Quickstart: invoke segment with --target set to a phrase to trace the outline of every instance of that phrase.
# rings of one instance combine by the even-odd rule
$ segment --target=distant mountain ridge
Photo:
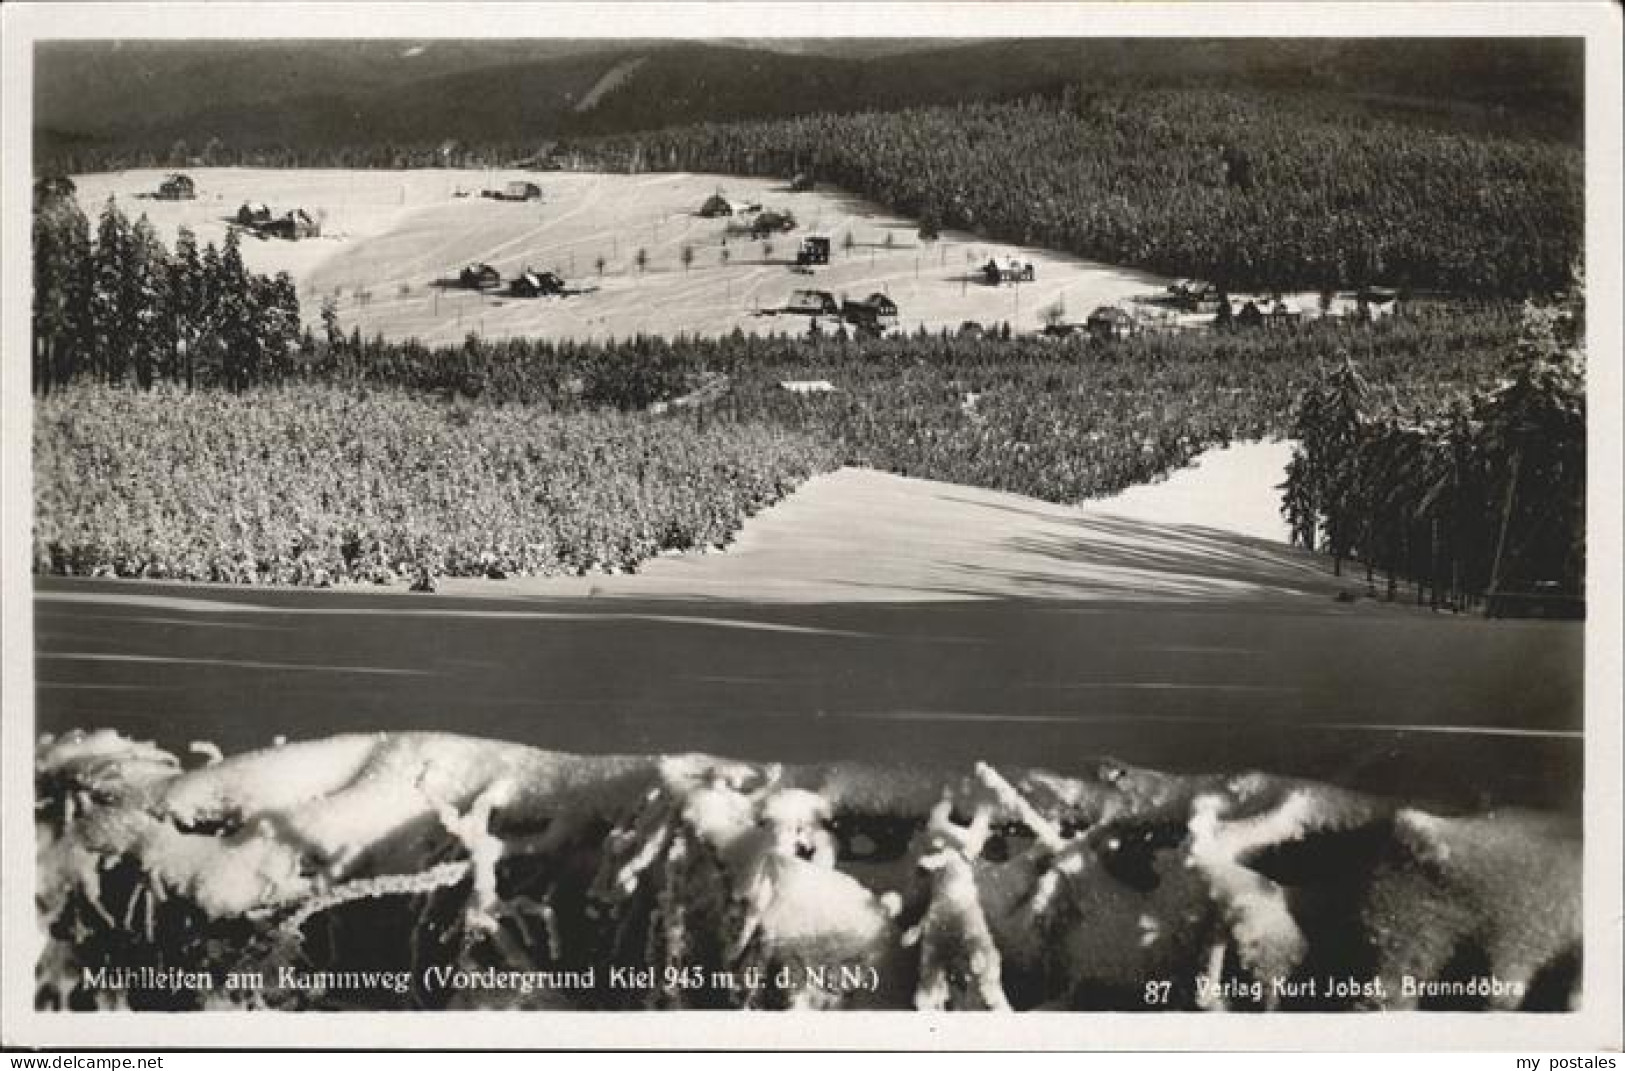
[[[65,146],[168,154],[180,142],[194,151],[212,138],[239,149],[440,142],[515,144],[554,137],[626,132],[684,124],[1016,98],[1063,88],[1211,87],[1337,93],[1360,105],[1413,113],[1420,120],[1578,141],[1583,109],[1583,47],[1568,39],[1095,39],[955,41],[911,39],[740,41],[459,41],[46,42],[38,46],[35,79],[37,153],[46,159]]]

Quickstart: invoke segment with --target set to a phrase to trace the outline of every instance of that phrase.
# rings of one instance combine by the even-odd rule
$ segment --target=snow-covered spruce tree
[[[203,260],[193,230],[182,225],[177,235],[173,256],[168,265],[168,317],[170,321],[169,336],[172,346],[169,376],[172,381],[183,382],[189,388],[195,384],[194,364],[204,333],[213,330],[212,316]]]
[[[43,178],[36,183],[34,193],[33,238],[34,249],[33,362],[33,389],[44,392],[73,378],[83,354],[88,329],[91,247],[88,220],[74,198],[74,184],[67,178]]]
[[[126,306],[131,326],[131,345],[129,357],[137,384],[145,390],[154,384],[163,352],[168,349],[162,338],[166,319],[163,311],[169,302],[166,296],[168,255],[147,217],[144,213],[137,221],[131,233],[128,273],[123,281],[124,291],[122,302]]]
[[[109,197],[99,217],[92,259],[92,290],[89,303],[90,330],[93,347],[91,356],[92,370],[97,378],[109,383],[117,383],[123,379],[133,342],[133,311],[127,307],[125,281],[132,268],[133,244],[130,224],[114,198]]]
[[[1356,509],[1353,497],[1357,485],[1349,467],[1359,436],[1366,406],[1367,386],[1350,358],[1344,353],[1335,369],[1323,375],[1302,394],[1291,433],[1296,442],[1285,488],[1285,509],[1295,537],[1311,550],[1321,548],[1320,535],[1338,570],[1352,543]]]

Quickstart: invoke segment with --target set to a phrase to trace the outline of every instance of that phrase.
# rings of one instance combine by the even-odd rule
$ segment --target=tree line
[[[133,222],[112,197],[101,209],[94,230],[76,200],[71,179],[51,178],[37,181],[34,192],[33,386],[42,394],[79,379],[149,387],[162,381],[197,386],[219,385],[236,390],[286,377],[301,339],[300,310],[295,284],[286,272],[268,276],[246,270],[236,229],[230,230],[221,248],[211,242],[200,249],[192,231],[181,228],[173,250],[167,249],[144,214]]]
[[[1109,494],[1176,470],[1210,445],[1290,433],[1295,404],[1333,354],[1348,353],[1386,390],[1442,405],[1490,381],[1515,353],[1521,320],[1516,306],[1414,303],[1406,315],[1368,324],[1314,320],[1292,330],[1143,334],[1108,345],[1086,340],[920,333],[875,339],[732,333],[718,337],[637,336],[599,341],[467,338],[461,345],[437,347],[338,334],[332,344],[319,338],[301,376],[350,389],[398,389],[481,405],[515,405],[550,412],[666,409],[696,423],[778,426],[832,444],[843,461],[1069,503]],[[830,380],[836,391],[805,397],[780,387],[793,380]]]

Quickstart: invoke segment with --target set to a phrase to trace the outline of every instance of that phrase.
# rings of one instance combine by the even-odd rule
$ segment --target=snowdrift
[[[36,756],[40,948],[36,1004],[43,1009],[795,1008],[1312,1010],[1438,1008],[1566,1010],[1579,1001],[1581,854],[1578,833],[1560,818],[1530,813],[1442,816],[1321,784],[1257,774],[1180,777],[1098,760],[1080,777],[977,765],[964,771],[856,763],[782,767],[703,756],[580,756],[446,734],[344,735],[225,758],[197,744],[200,765],[109,731],[41,739]]]

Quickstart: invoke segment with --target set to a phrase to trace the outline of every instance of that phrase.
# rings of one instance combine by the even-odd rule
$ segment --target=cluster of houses
[[[788,210],[764,209],[760,202],[730,199],[720,190],[711,195],[700,207],[697,214],[704,218],[728,218],[738,220],[749,219],[748,228],[753,238],[763,238],[773,234],[792,231],[798,226],[794,214]]]
[[[1240,326],[1289,326],[1302,320],[1304,310],[1295,302],[1277,295],[1266,297],[1231,297],[1216,285],[1202,280],[1182,279],[1169,285],[1161,302],[1186,312],[1199,314],[1212,313],[1221,320],[1228,319]],[[1353,315],[1366,320],[1380,319],[1392,314],[1399,305],[1399,291],[1390,288],[1366,286],[1351,294],[1340,295],[1330,294],[1323,298],[1323,314],[1333,316]]]
[[[538,271],[527,267],[508,281],[507,292],[509,296],[527,298],[565,294],[566,282],[558,274],[548,271]],[[481,262],[465,266],[458,274],[458,284],[463,288],[481,291],[502,289],[503,278],[500,272],[490,264]]]
[[[813,317],[814,329],[818,330],[819,318],[830,318],[840,323],[849,324],[861,332],[878,336],[897,327],[899,311],[895,302],[886,294],[877,291],[862,299],[844,299],[839,301],[827,290],[801,289],[793,292],[781,311],[788,313]]]
[[[719,188],[701,204],[698,214],[704,218],[740,218],[751,217],[763,212],[763,204],[758,201],[742,200],[729,197]],[[815,189],[815,181],[806,172],[799,172],[789,180],[790,191],[795,192],[809,192]]]
[[[235,215],[235,223],[262,238],[272,237],[294,240],[321,236],[320,222],[302,208],[293,208],[279,215],[262,202],[244,202]]]
[[[988,285],[999,285],[1005,283],[1034,282],[1036,277],[1034,265],[1030,262],[1007,256],[990,258],[981,270]]]
[[[1043,333],[1052,337],[1065,337],[1081,333],[1105,342],[1125,338],[1144,330],[1190,329],[1225,326],[1241,329],[1288,329],[1304,321],[1304,309],[1294,300],[1281,296],[1231,296],[1212,284],[1197,280],[1180,280],[1168,286],[1165,294],[1136,300],[1158,311],[1133,313],[1117,305],[1097,306],[1081,324],[1060,322],[1048,325]],[[1330,295],[1322,299],[1321,316],[1372,321],[1392,315],[1399,308],[1400,292],[1389,288],[1366,287],[1350,294]]]

